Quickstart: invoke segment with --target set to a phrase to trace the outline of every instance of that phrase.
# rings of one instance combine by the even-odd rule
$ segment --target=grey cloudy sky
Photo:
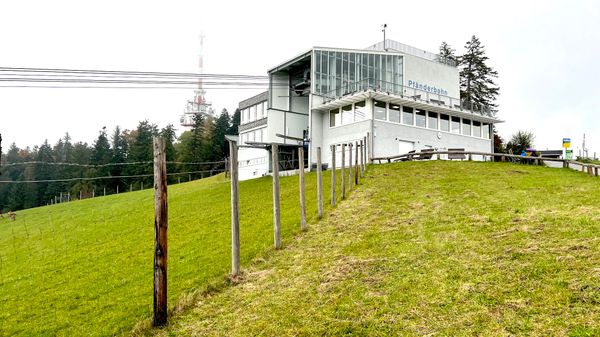
[[[563,136],[572,138],[576,151],[581,146],[582,134],[587,133],[589,152],[600,151],[599,84],[600,73],[597,59],[600,49],[600,2],[594,1],[376,1],[271,1],[24,1],[0,1],[0,66],[179,72],[196,72],[200,32],[205,34],[204,72],[209,73],[264,75],[267,69],[313,46],[363,48],[382,39],[381,24],[388,23],[387,37],[426,50],[435,51],[443,40],[461,52],[465,42],[475,33],[483,42],[492,66],[499,72],[500,110],[498,117],[506,121],[498,126],[499,133],[505,139],[518,129],[534,131],[538,148],[560,148]],[[24,89],[0,88],[0,129],[6,146],[15,141],[19,147],[39,145],[46,139],[53,144],[68,131],[75,141],[93,142],[103,125],[111,130],[117,125],[127,129],[135,128],[140,120],[148,119],[162,127],[169,123],[177,124],[186,101],[192,97],[192,90]],[[261,90],[212,90],[206,95],[218,112],[225,107],[232,113],[239,101]]]

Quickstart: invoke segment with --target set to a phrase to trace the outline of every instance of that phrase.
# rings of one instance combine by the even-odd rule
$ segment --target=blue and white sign
[[[420,90],[433,93],[436,94],[447,96],[448,94],[447,90],[433,86],[430,85],[425,83],[421,83],[417,81],[412,80],[408,80],[408,87],[414,88]]]

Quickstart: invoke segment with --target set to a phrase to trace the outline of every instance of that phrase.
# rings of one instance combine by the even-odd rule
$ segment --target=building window
[[[481,123],[478,121],[473,121],[472,127],[473,133],[472,135],[476,137],[481,137]]]
[[[376,88],[380,90],[389,91],[399,94],[402,89],[402,70],[403,56],[399,55],[378,55],[367,53],[325,51],[319,50],[315,50],[315,91],[319,94],[329,97],[336,97],[357,91],[372,88]]]
[[[438,129],[438,114],[433,112],[428,112],[428,128],[436,130]]]
[[[471,121],[468,119],[463,119],[462,122],[462,134],[465,135],[471,135]]]
[[[414,125],[413,116],[413,108],[411,107],[405,107],[407,106],[403,107],[403,124],[410,125]]]
[[[422,127],[426,127],[426,113],[425,111],[420,109],[416,109],[415,119],[416,123],[416,126]]]
[[[262,102],[258,105],[257,110],[257,119],[262,119],[264,115],[264,102]]]
[[[366,118],[366,114],[365,101],[361,101],[363,102],[358,102],[354,104],[355,120],[356,121],[361,121],[365,119]]]
[[[374,118],[378,120],[386,120],[386,103],[384,102],[373,100],[374,106]]]
[[[341,108],[342,113],[341,120],[341,124],[348,124],[354,122],[353,108],[352,105],[348,105]]]
[[[451,128],[452,126],[451,132],[453,133],[460,134],[460,118],[458,117],[452,117],[451,122]]]
[[[334,110],[330,110],[330,127],[342,125],[341,124],[341,116],[338,108]]]
[[[391,122],[400,123],[401,108],[399,105],[393,104],[390,103],[388,112],[389,114],[389,121]]]
[[[253,121],[257,119],[257,107],[258,106],[254,105],[250,107],[250,117],[249,121]]]
[[[482,137],[486,139],[490,139],[490,125],[483,123],[482,125],[482,129],[483,133]]]
[[[449,116],[444,114],[440,114],[440,130],[448,132],[450,131],[450,127]]]

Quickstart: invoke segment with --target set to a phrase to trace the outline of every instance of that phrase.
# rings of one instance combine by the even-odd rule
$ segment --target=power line
[[[13,163],[5,164],[4,167],[27,165],[41,164],[59,166],[67,166],[86,167],[90,168],[127,165],[132,165],[153,164],[153,161],[127,162],[114,163],[100,164],[85,164],[71,163],[61,162],[57,163],[53,162],[37,161],[29,161],[27,162]],[[166,161],[167,164],[193,165],[201,165],[218,164],[225,163],[225,161],[218,161],[196,162],[187,162],[171,161]]]
[[[61,68],[35,68],[13,67],[0,67],[0,72],[22,72],[45,73],[56,73],[79,74],[89,74],[112,75],[123,75],[146,76],[173,77],[193,77],[197,78],[216,77],[247,78],[268,78],[268,76],[260,75],[221,74],[211,74],[189,73],[165,72],[155,72],[133,71],[98,70],[71,69]]]
[[[7,180],[0,180],[0,183],[12,184],[25,183],[46,183],[61,182],[84,181],[89,181],[107,179],[135,178],[153,177],[155,174],[141,174],[137,175],[110,176],[98,177],[80,177],[76,178],[54,179],[30,180],[21,180],[17,181]],[[225,169],[215,169],[211,170],[191,171],[186,172],[168,173],[167,176],[172,176],[188,174],[207,173],[223,172]]]

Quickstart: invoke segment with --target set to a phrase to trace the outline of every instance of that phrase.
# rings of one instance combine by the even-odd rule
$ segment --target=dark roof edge
[[[268,100],[268,90],[264,92],[257,95],[242,101],[239,104],[239,109],[244,109],[248,107],[259,103]]]

